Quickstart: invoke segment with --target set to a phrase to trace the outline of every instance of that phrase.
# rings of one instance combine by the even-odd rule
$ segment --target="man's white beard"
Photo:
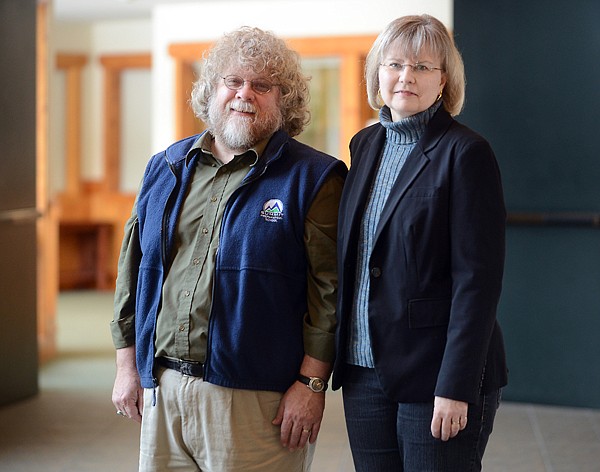
[[[233,117],[229,116],[224,118],[220,131],[215,130],[215,134],[229,149],[241,151],[249,149],[256,144],[257,141],[255,137],[254,129],[252,125],[254,119],[239,117]]]
[[[280,128],[282,123],[282,118],[280,110],[276,108],[265,110],[259,115],[255,115],[254,118],[234,116],[231,113],[232,102],[227,103],[225,110],[219,109],[213,99],[209,107],[209,124],[214,135],[219,141],[230,149],[236,151],[244,151],[251,148],[272,134]],[[235,108],[241,111],[256,111],[252,105],[242,102],[235,101]]]

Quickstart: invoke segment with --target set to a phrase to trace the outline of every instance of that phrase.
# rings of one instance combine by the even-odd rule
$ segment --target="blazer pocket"
[[[437,198],[439,193],[439,187],[413,187],[408,189],[406,193],[406,198]]]
[[[448,325],[450,313],[451,299],[447,298],[441,298],[437,299],[419,299],[409,300],[408,308],[409,328],[414,329],[440,326],[444,326]]]

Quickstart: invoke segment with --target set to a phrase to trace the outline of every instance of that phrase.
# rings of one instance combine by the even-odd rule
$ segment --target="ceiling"
[[[85,21],[102,20],[125,19],[150,17],[153,6],[161,4],[187,3],[182,0],[52,0],[53,8],[55,17],[59,20],[68,21]],[[194,0],[199,2],[203,0]]]

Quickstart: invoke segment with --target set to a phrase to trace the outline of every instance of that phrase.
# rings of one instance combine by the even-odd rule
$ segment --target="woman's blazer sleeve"
[[[505,252],[505,226],[506,216],[499,168],[491,147],[482,137],[457,142],[453,159],[450,164],[450,197],[449,212],[452,292],[450,316],[445,350],[439,373],[435,395],[468,401],[474,401],[473,395],[479,391],[484,373],[490,340],[496,327],[496,311],[501,291]]]

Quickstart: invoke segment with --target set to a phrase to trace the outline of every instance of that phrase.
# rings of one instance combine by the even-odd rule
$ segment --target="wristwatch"
[[[326,381],[318,377],[307,377],[303,375],[299,374],[297,380],[304,384],[314,392],[316,393],[325,392],[329,386]]]

